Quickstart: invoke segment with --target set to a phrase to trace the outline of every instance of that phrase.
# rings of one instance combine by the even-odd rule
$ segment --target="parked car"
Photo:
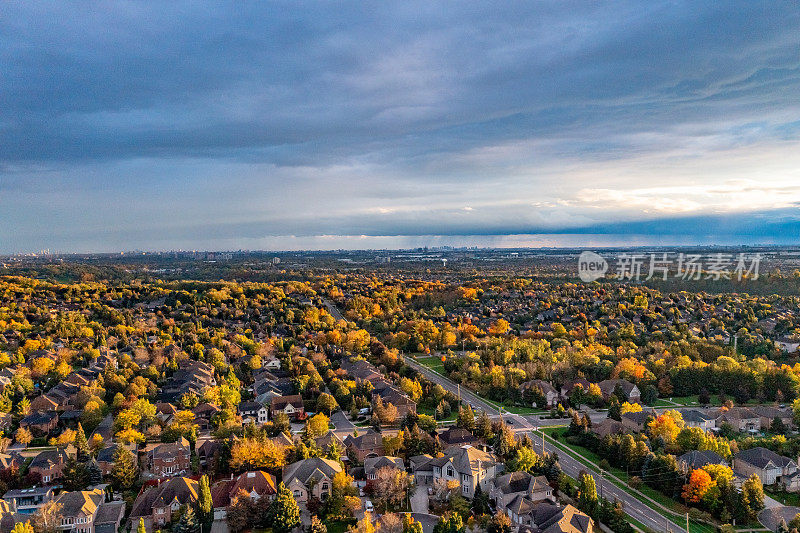
[[[374,510],[373,504],[372,504],[371,500],[366,500],[365,503],[365,511],[369,512],[373,512]]]

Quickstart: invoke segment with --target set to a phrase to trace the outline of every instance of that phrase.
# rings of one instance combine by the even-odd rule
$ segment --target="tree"
[[[75,436],[74,443],[80,457],[85,457],[86,453],[88,453],[88,444],[86,436],[81,423],[78,423],[77,431]]]
[[[407,472],[398,469],[390,466],[386,466],[378,469],[375,473],[376,478],[373,482],[373,494],[384,509],[390,506],[395,506],[401,503],[405,498],[412,485],[412,479]]]
[[[31,432],[26,428],[19,428],[15,434],[15,440],[19,443],[23,444],[27,446],[33,439]]]
[[[137,533],[147,533],[143,518],[140,517],[140,519],[137,528]]]
[[[757,475],[755,473],[742,484],[741,494],[742,512],[749,520],[755,520],[764,507],[764,495],[762,483]]]
[[[422,524],[414,519],[410,513],[406,513],[408,514],[404,514],[403,533],[423,533]]]
[[[207,475],[202,475],[199,481],[199,490],[197,506],[197,517],[201,524],[210,525],[213,520],[213,505],[209,482]]]
[[[310,440],[326,434],[329,429],[329,418],[321,413],[318,414],[307,420],[305,427],[306,434]]]
[[[290,490],[281,482],[278,488],[278,493],[276,498],[272,504],[270,510],[270,514],[273,518],[273,523],[272,527],[274,533],[290,533],[292,530],[300,525],[300,512],[299,507]]]
[[[620,406],[620,414],[642,412],[642,406],[638,403],[634,403],[632,404],[626,401]]]
[[[317,515],[313,515],[310,524],[307,529],[307,533],[327,533],[327,526],[321,521]]]
[[[688,484],[684,485],[683,489],[682,496],[687,502],[698,503],[708,491],[715,484],[708,472],[702,469],[696,469],[692,471]]]
[[[492,517],[487,526],[487,533],[511,533],[512,527],[510,518],[503,512],[498,512]]]
[[[471,407],[467,405],[460,408],[459,411],[456,424],[458,427],[466,429],[472,431],[475,427],[476,422],[474,413]]]
[[[136,459],[131,451],[123,446],[118,446],[114,454],[114,464],[112,468],[111,475],[114,482],[119,489],[127,489],[134,485],[137,477],[137,470]]]
[[[539,463],[539,457],[533,449],[529,447],[522,447],[522,446],[517,449],[515,457],[509,464],[508,470],[512,472],[517,471],[523,471],[532,472]]]
[[[29,520],[25,522],[17,522],[11,531],[11,533],[34,533],[34,529]]]
[[[200,529],[200,525],[193,509],[189,507],[180,518],[174,530],[174,533],[199,533]]]
[[[51,500],[43,505],[34,513],[32,525],[35,533],[58,533],[62,530],[60,528],[62,517],[61,510],[63,505],[53,500]]]
[[[64,487],[67,491],[77,491],[82,490],[89,485],[89,472],[86,463],[81,463],[73,458],[69,458],[64,465],[62,474]]]
[[[663,413],[651,421],[648,425],[649,432],[652,439],[662,438],[667,443],[673,443],[684,425],[683,417],[678,411],[670,410]]]
[[[103,483],[103,475],[102,471],[99,466],[95,460],[90,460],[87,465],[88,483],[90,486],[95,485],[99,485]]]
[[[585,472],[580,474],[578,481],[578,488],[577,495],[579,502],[590,507],[596,504],[598,500],[598,496],[595,481],[592,475]]]
[[[464,533],[465,529],[461,515],[457,513],[448,512],[440,518],[438,523],[434,527],[433,533]]]
[[[333,396],[327,393],[321,393],[317,400],[317,410],[321,412],[324,411],[328,413],[328,416],[332,415],[333,410],[337,409],[338,405],[336,401]]]
[[[253,438],[244,438],[235,442],[231,449],[230,467],[236,471],[242,471],[256,469],[260,469],[277,470],[283,467],[285,463],[285,455],[283,449],[278,447],[272,440],[260,440]]]

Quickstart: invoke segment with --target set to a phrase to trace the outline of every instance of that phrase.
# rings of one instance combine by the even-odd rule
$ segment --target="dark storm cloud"
[[[96,234],[92,246],[103,246],[103,235],[140,231],[141,226],[162,226],[173,238],[152,240],[166,247],[204,228],[209,248],[217,247],[215,227],[233,228],[244,236],[399,234],[504,234],[526,229],[590,227],[619,220],[650,220],[652,213],[618,213],[629,208],[623,201],[584,213],[575,203],[577,191],[596,188],[623,190],[656,180],[662,187],[670,176],[656,170],[697,160],[718,162],[702,175],[677,177],[682,185],[700,179],[724,188],[723,152],[762,146],[778,156],[795,151],[800,120],[798,36],[800,9],[795,2],[576,2],[503,4],[407,2],[392,4],[284,2],[250,3],[117,2],[113,3],[22,2],[3,4],[0,22],[0,208],[4,213],[0,250],[78,246],[77,235]],[[541,223],[523,207],[510,223],[503,215],[509,202],[535,203],[570,204]],[[605,171],[601,177],[590,173],[594,164]]]

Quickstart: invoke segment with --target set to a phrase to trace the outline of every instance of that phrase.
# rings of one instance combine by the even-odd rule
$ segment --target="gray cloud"
[[[751,179],[776,191],[792,179],[800,118],[800,66],[796,29],[800,24],[800,9],[795,2],[507,3],[504,8],[468,2],[448,5],[408,2],[366,6],[362,3],[145,3],[86,4],[27,2],[6,5],[0,23],[0,207],[0,250],[30,250],[41,246],[119,248],[126,237],[161,247],[177,246],[203,231],[208,249],[259,236],[318,235],[404,235],[522,233],[651,219],[646,207],[574,205],[583,190],[623,191],[643,186],[684,185],[700,182],[725,190],[727,179]],[[540,202],[552,204],[541,222],[527,207]],[[699,217],[720,207],[709,199],[693,207]],[[764,152],[784,167],[757,158]]]

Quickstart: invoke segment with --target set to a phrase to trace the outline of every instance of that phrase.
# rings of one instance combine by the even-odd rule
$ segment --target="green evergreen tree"
[[[277,497],[271,506],[272,526],[274,533],[290,533],[292,530],[300,525],[300,512],[299,507],[290,490],[282,482],[279,484]]]
[[[98,485],[103,483],[103,476],[102,471],[99,466],[95,460],[91,460],[87,465],[87,469],[89,480],[89,485]]]
[[[81,423],[79,421],[76,433],[74,444],[78,452],[78,458],[85,458],[88,453],[88,442],[84,431]]]
[[[136,459],[131,451],[119,444],[114,455],[114,465],[112,469],[111,476],[118,489],[128,489],[133,485],[137,477],[137,472]]]
[[[200,533],[200,525],[194,511],[191,507],[184,512],[174,529],[174,533]]]
[[[199,481],[199,490],[197,506],[197,515],[199,522],[205,525],[210,525],[213,520],[213,506],[208,477],[204,474]]]

